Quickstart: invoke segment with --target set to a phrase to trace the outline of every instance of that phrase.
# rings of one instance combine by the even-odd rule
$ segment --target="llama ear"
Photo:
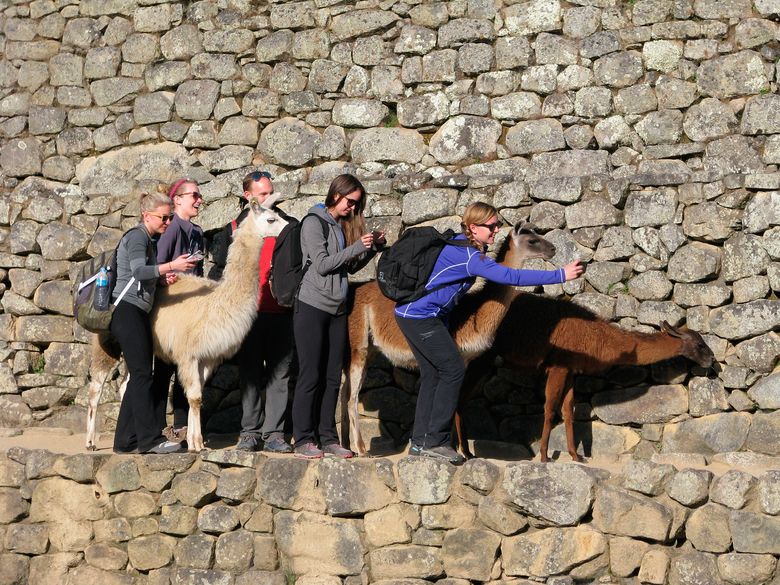
[[[280,195],[276,194],[272,194],[263,202],[262,207],[269,209],[269,210],[273,208],[280,197]]]
[[[661,331],[671,336],[679,338],[683,336],[681,331],[677,329],[670,325],[666,320],[661,323]]]

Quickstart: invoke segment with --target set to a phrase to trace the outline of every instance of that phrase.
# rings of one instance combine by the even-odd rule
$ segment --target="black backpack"
[[[80,270],[79,277],[73,288],[73,314],[78,324],[88,331],[98,333],[109,331],[112,316],[116,306],[133,283],[135,279],[131,279],[116,301],[110,302],[107,309],[101,310],[94,307],[94,300],[97,278],[102,268],[106,268],[108,279],[108,294],[110,300],[116,284],[117,274],[117,252],[119,245],[124,237],[128,232],[126,232],[113,250],[104,251],[84,264]]]
[[[430,277],[438,257],[445,245],[467,247],[471,245],[467,240],[452,240],[456,233],[449,229],[442,233],[431,227],[414,227],[406,230],[395,243],[382,253],[377,265],[377,283],[382,293],[390,299],[400,303],[408,303],[416,300],[435,290],[443,288],[446,284],[427,290],[425,286]]]
[[[273,252],[269,282],[272,295],[280,306],[287,307],[292,307],[302,280],[311,262],[309,259],[304,263],[300,240],[303,221],[308,217],[315,217],[320,221],[324,237],[327,241],[329,226],[327,222],[316,214],[307,214],[301,221],[297,221],[293,218],[287,218],[289,224],[285,226],[277,237]]]

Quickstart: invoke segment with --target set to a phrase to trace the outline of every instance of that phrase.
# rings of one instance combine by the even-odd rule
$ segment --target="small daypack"
[[[108,291],[110,299],[116,284],[117,274],[117,252],[119,244],[112,250],[105,251],[85,263],[82,267],[73,290],[73,313],[78,324],[88,331],[98,333],[109,331],[112,316],[116,306],[127,292],[135,280],[131,278],[118,297],[116,301],[109,303],[107,310],[99,310],[94,305],[94,299],[96,291],[96,281],[102,268],[106,269],[108,277]]]
[[[400,303],[408,303],[416,300],[435,290],[447,286],[447,284],[431,289],[425,289],[440,253],[446,244],[467,247],[471,245],[467,240],[453,240],[455,233],[451,228],[442,233],[431,226],[408,228],[395,243],[382,253],[377,265],[377,283],[382,293],[390,299]]]
[[[277,237],[273,253],[269,283],[272,295],[280,306],[287,307],[292,307],[302,280],[311,263],[310,259],[303,263],[303,253],[301,247],[301,231],[304,220],[308,217],[316,217],[321,224],[324,238],[327,240],[329,229],[328,223],[322,218],[315,214],[307,214],[301,221],[297,221],[293,218],[288,218],[288,223]]]

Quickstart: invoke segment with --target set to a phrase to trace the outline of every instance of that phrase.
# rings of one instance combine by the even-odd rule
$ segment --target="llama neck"
[[[231,313],[240,316],[251,315],[253,319],[257,310],[257,298],[259,287],[259,260],[264,238],[255,228],[251,217],[246,219],[235,233],[235,237],[229,248],[227,260],[222,278],[215,292],[223,306],[231,308]]]
[[[670,336],[664,333],[648,334],[640,334],[634,333],[630,335],[633,342],[634,350],[633,352],[634,360],[622,362],[628,365],[645,365],[652,364],[667,359],[681,355],[682,339]]]
[[[512,302],[520,292],[517,287],[503,285],[492,282],[486,282],[484,289],[476,294],[477,307],[470,307],[471,313],[467,318],[462,329],[464,334],[476,348],[489,347],[493,343],[497,329],[505,317]],[[526,259],[519,250],[511,247],[499,263],[510,268],[521,268],[523,263]]]

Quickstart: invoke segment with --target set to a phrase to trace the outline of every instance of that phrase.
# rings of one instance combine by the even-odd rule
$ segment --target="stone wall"
[[[626,368],[603,379],[580,379],[577,412],[594,452],[689,450],[705,454],[745,449],[780,454],[780,380],[777,373],[780,271],[780,99],[777,95],[779,0],[453,0],[448,2],[307,0],[303,2],[119,0],[0,0],[0,169],[0,289],[0,426],[83,426],[87,336],[71,318],[70,289],[79,262],[110,247],[137,218],[137,192],[154,182],[189,175],[199,181],[208,206],[199,220],[207,230],[222,225],[237,212],[239,181],[250,168],[271,170],[288,210],[297,215],[322,198],[333,175],[350,170],[366,180],[371,225],[386,228],[392,240],[405,225],[455,226],[463,207],[476,199],[494,203],[509,222],[531,219],[557,247],[556,266],[578,257],[588,262],[586,277],[564,286],[545,287],[548,295],[568,298],[628,328],[651,331],[663,320],[702,331],[722,367],[712,378],[676,360],[651,369]],[[490,389],[471,403],[477,439],[531,443],[538,437],[540,404],[530,381],[500,370]],[[401,371],[373,368],[363,404],[365,429],[378,445],[406,440],[414,399],[414,380]],[[238,411],[234,370],[222,368],[206,395],[210,430],[236,429]],[[105,394],[102,427],[110,426],[117,409],[115,384]]]
[[[770,471],[757,477],[735,469],[716,477],[708,470],[632,460],[619,475],[570,463],[512,463],[503,468],[476,458],[460,468],[426,458],[335,460],[316,462],[232,451],[211,451],[201,458],[191,454],[151,456],[58,455],[14,448],[0,456],[0,582],[6,584],[121,585],[361,585],[378,582],[387,585],[466,585],[470,582],[510,585],[594,583],[704,585],[778,583],[777,556],[780,552],[780,471]]]

